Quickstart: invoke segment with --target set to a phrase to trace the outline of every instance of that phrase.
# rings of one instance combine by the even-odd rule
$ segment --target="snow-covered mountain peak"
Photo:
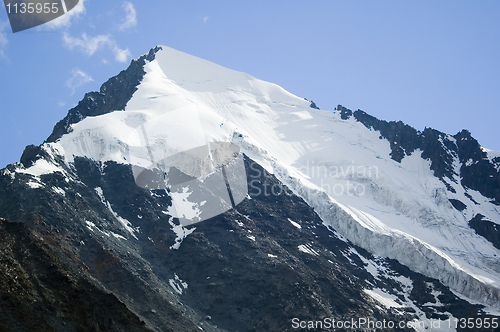
[[[231,93],[237,96],[241,96],[247,93],[264,98],[268,98],[274,102],[294,100],[297,103],[309,104],[306,101],[291,94],[277,85],[272,83],[262,81],[248,74],[229,69],[209,61],[176,50],[166,46],[159,46],[160,50],[155,55],[155,62],[158,66],[155,70],[160,69],[167,79],[184,90],[192,92],[208,92],[213,94],[224,93]]]
[[[157,53],[155,58],[163,73],[170,79],[187,90],[192,91],[202,91],[221,92],[226,90],[230,84],[242,87],[249,87],[249,80],[256,80],[249,75],[226,68],[211,62],[165,46],[160,46],[161,50]]]
[[[277,85],[259,80],[247,74],[231,70],[202,59],[162,46],[156,53],[154,60],[145,62],[144,68],[145,74],[136,91],[126,105],[124,114],[117,112],[108,113],[94,119],[89,117],[72,125],[72,131],[60,140],[60,145],[64,147],[66,156],[71,160],[72,156],[88,156],[89,152],[83,151],[88,147],[88,143],[82,143],[83,136],[92,135],[91,140],[105,142],[98,150],[98,156],[92,156],[95,160],[123,162],[130,150],[116,152],[124,147],[144,146],[146,141],[137,141],[137,127],[147,122],[152,123],[160,121],[162,126],[155,125],[162,133],[156,132],[153,137],[163,136],[177,152],[202,143],[198,140],[204,138],[207,142],[232,141],[235,135],[240,136],[247,134],[244,124],[263,126],[259,132],[264,134],[267,129],[285,124],[290,120],[310,118],[309,109],[310,102],[291,94]],[[280,144],[275,135],[270,138],[253,136],[250,140],[265,141]],[[280,113],[276,110],[290,110],[286,118],[279,119]],[[258,146],[260,142],[251,142]]]
[[[478,191],[461,185],[461,175],[468,159],[445,146],[455,144],[452,136],[444,142],[439,134],[433,142],[430,137],[421,147],[416,144],[403,152],[397,161],[390,157],[405,138],[398,130],[389,140],[383,133],[342,112],[312,109],[309,102],[286,91],[278,86],[163,46],[144,61],[142,78],[124,107],[108,113],[84,117],[71,124],[71,131],[61,136],[58,141],[46,144],[46,150],[57,151],[70,166],[78,156],[101,162],[112,161],[137,167],[149,168],[183,152],[205,146],[210,150],[210,144],[227,142],[237,145],[241,151],[270,171],[315,209],[324,222],[354,243],[377,255],[393,258],[417,272],[439,279],[453,290],[482,303],[499,306],[500,300],[500,250],[469,227],[469,221],[480,214],[495,225],[500,223],[499,207]],[[444,151],[447,163],[455,177],[440,179],[436,174],[432,158],[424,156],[433,145],[438,153],[431,153],[432,157]],[[249,181],[247,190],[254,195],[281,195],[285,191],[279,187],[268,188],[263,192]],[[187,175],[203,174],[199,169],[184,170]],[[28,173],[30,168],[18,170]]]

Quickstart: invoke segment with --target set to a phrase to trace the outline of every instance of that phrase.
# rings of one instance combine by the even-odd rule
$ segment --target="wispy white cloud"
[[[43,25],[43,28],[54,29],[62,27],[69,27],[74,20],[85,14],[85,7],[84,3],[88,0],[79,0],[78,4],[71,10],[65,14]]]
[[[101,49],[106,48],[110,49],[114,54],[116,61],[121,62],[125,62],[132,56],[128,48],[122,49],[118,46],[115,40],[109,35],[100,35],[93,37],[89,37],[83,32],[81,38],[75,37],[70,36],[66,31],[63,35],[63,39],[64,45],[70,49],[76,48],[80,49],[89,56],[91,56],[96,52]]]
[[[91,38],[86,35],[86,33],[82,33],[82,38],[72,37],[66,32],[64,32],[63,37],[63,42],[69,49],[78,48],[80,49],[89,56],[91,56],[97,51],[103,47],[110,44],[111,40],[109,35],[100,35]]]
[[[0,21],[0,58],[6,58],[5,51],[4,51],[7,44],[8,44],[8,40],[4,31],[5,30],[8,28],[8,23],[6,22]]]
[[[89,82],[93,81],[92,77],[78,68],[74,68],[71,72],[72,76],[66,81],[66,86],[72,90],[72,93],[74,93],[76,88],[77,88]]]
[[[209,19],[209,16],[204,16],[202,19],[203,23],[207,23]]]
[[[113,47],[113,51],[115,55],[115,60],[122,63],[127,62],[127,60],[131,58],[131,54],[128,48],[126,49],[121,49],[115,44]]]
[[[126,30],[133,27],[137,25],[137,22],[136,11],[132,3],[127,1],[125,1],[123,5],[123,7],[126,13],[125,21],[119,26],[119,30],[122,31]]]

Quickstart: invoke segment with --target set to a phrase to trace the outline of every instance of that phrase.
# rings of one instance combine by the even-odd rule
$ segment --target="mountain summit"
[[[319,331],[334,319],[343,322],[407,322],[400,326],[384,326],[379,329],[427,330],[438,322],[451,330],[460,330],[460,318],[498,319],[500,308],[500,152],[486,150],[465,130],[453,136],[429,128],[420,132],[401,122],[383,122],[360,110],[354,112],[340,105],[333,111],[322,110],[276,85],[160,45],[103,84],[99,92],[91,92],[57,124],[44,145],[27,147],[19,163],[8,166],[0,172],[0,217],[25,223],[64,263],[64,267],[99,290],[112,293],[131,315],[142,321],[144,330],[170,331],[290,331],[314,321]],[[73,318],[55,310],[50,314],[70,323]],[[10,300],[23,307],[25,299],[14,297]],[[88,324],[102,326],[102,321],[89,319]],[[34,291],[28,283],[19,286]]]

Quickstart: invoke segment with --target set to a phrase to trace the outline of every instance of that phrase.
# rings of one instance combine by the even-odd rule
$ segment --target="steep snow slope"
[[[111,161],[145,167],[182,151],[217,142],[232,142],[240,146],[242,151],[275,175],[315,208],[325,223],[331,225],[346,238],[378,255],[394,258],[416,271],[438,279],[462,295],[479,302],[499,307],[500,299],[500,251],[468,226],[468,221],[479,212],[493,222],[500,223],[499,208],[480,194],[451,182],[457,193],[447,191],[445,184],[432,174],[429,161],[422,159],[418,150],[398,163],[390,158],[390,142],[381,138],[378,131],[370,130],[352,118],[343,120],[338,112],[311,109],[309,102],[291,94],[277,86],[163,46],[154,60],[146,63],[144,79],[124,110],[87,118],[71,126],[73,131],[54,143],[48,143],[46,148],[64,156],[69,164],[75,156],[85,156],[98,161]],[[31,168],[17,170],[34,174],[54,171],[49,165],[36,165]],[[452,198],[459,199],[468,206],[460,212],[448,202]],[[281,187],[270,187],[261,195],[281,195]],[[248,183],[249,193],[257,189]],[[457,175],[460,166],[456,159]]]

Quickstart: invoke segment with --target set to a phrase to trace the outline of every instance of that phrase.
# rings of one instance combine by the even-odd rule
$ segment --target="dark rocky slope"
[[[31,331],[152,331],[142,321],[111,293],[105,291],[89,278],[82,275],[81,271],[75,270],[64,263],[40,237],[33,234],[25,224],[10,222],[4,219],[0,219],[0,286],[0,331],[10,331],[14,332]]]
[[[61,172],[41,176],[44,187],[26,190],[31,175],[21,174],[0,176],[0,213],[24,222],[48,244],[60,259],[74,267],[82,281],[97,282],[107,292],[111,293],[148,326],[157,331],[196,331],[201,327],[206,331],[292,331],[292,319],[319,320],[329,317],[346,319],[364,317],[374,320],[400,321],[416,318],[415,307],[424,312],[428,318],[445,319],[447,311],[457,317],[482,315],[481,306],[471,305],[457,297],[438,281],[413,272],[393,261],[375,257],[337,236],[334,230],[327,228],[313,210],[273,176],[249,159],[245,160],[250,196],[234,209],[216,217],[194,225],[195,231],[185,238],[177,251],[171,247],[177,240],[169,216],[164,213],[170,204],[170,198],[165,190],[147,190],[136,186],[130,166],[108,162],[103,164],[77,157],[73,169],[66,169],[72,180],[66,181]],[[364,289],[381,288],[398,298],[403,308],[386,309],[366,294]],[[364,268],[368,259],[386,270],[376,278]],[[134,228],[139,230],[136,239],[122,227],[116,215],[129,220]],[[116,317],[110,305],[98,310],[105,317]],[[397,281],[398,276],[408,278],[413,283],[412,290]],[[107,203],[103,203],[96,191],[100,187]],[[65,195],[55,192],[53,188],[64,189]],[[40,271],[31,271],[32,276],[38,278]],[[61,306],[71,299],[61,298]],[[119,331],[113,324],[108,330]]]

